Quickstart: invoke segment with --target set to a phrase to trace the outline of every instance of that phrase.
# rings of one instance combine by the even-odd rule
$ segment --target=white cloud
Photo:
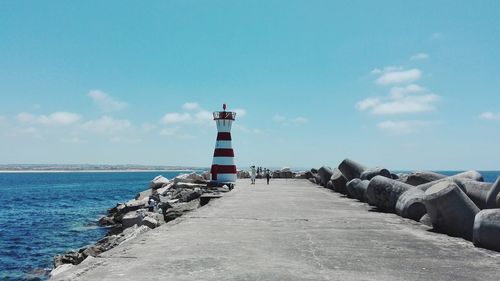
[[[64,137],[60,139],[60,142],[66,143],[70,143],[77,144],[82,142],[83,141],[79,138],[75,136],[76,137],[70,137],[68,138]]]
[[[440,96],[433,94],[426,89],[416,84],[411,84],[404,87],[392,87],[389,92],[389,96],[385,97],[367,98],[357,103],[356,108],[360,111],[369,110],[372,114],[379,115],[404,114],[411,113],[417,113],[433,111],[436,107],[436,103],[440,100]]]
[[[131,128],[132,124],[128,120],[122,119],[115,119],[109,116],[104,116],[96,120],[87,121],[83,125],[83,127],[88,130],[97,133],[114,133],[119,131],[123,131]]]
[[[161,120],[161,122],[168,125],[169,124],[171,124],[184,123],[192,120],[192,118],[191,114],[187,113],[179,113],[173,112],[175,113],[168,113],[163,116]]]
[[[236,113],[236,117],[238,118],[239,117],[244,117],[246,114],[246,110],[244,109],[239,108],[232,110],[232,111]]]
[[[491,112],[485,112],[478,116],[482,119],[487,120],[500,120],[500,112],[495,112],[497,113]]]
[[[145,132],[149,132],[154,130],[158,127],[156,125],[149,123],[143,123],[141,126],[142,130]]]
[[[87,94],[99,108],[104,112],[111,112],[120,110],[124,109],[128,106],[125,102],[117,100],[106,93],[100,90],[92,90]]]
[[[385,121],[378,124],[377,125],[378,128],[384,131],[385,131],[396,134],[407,134],[414,133],[425,127],[429,126],[430,124],[429,122],[419,121],[392,121],[388,120],[390,121]]]
[[[201,110],[201,108],[198,103],[194,102],[187,102],[182,105],[182,109],[186,110],[193,111]]]
[[[172,128],[165,128],[160,131],[160,135],[177,138],[178,139],[189,139],[193,138],[193,136],[189,134],[181,132],[179,128],[178,127],[174,127]]]
[[[273,116],[273,121],[280,123],[284,122],[286,121],[286,117],[285,117],[281,115],[277,114]]]
[[[300,116],[293,118],[288,118],[279,114],[277,114],[273,116],[273,121],[282,125],[287,126],[291,124],[298,126],[301,125],[308,123],[309,120],[307,118]]]
[[[403,70],[403,67],[399,66],[387,66],[382,69],[376,68],[371,71],[371,74],[373,74],[377,75],[386,73],[391,72],[402,70]]]
[[[356,105],[356,107],[359,111],[363,111],[370,108],[374,107],[380,104],[381,103],[381,99],[379,98],[367,98],[363,100],[358,102]]]
[[[38,124],[50,126],[55,125],[69,125],[73,124],[77,122],[81,119],[80,115],[74,113],[68,112],[55,112],[48,115],[35,115],[25,112],[20,112],[16,117],[17,120],[22,123]]]
[[[426,91],[426,89],[416,84],[411,84],[406,86],[402,87],[395,86],[390,89],[389,93],[392,98],[401,98],[409,94],[411,94],[422,93]]]
[[[415,68],[414,69],[404,70],[397,70],[382,72],[380,72],[381,76],[376,79],[376,83],[382,85],[388,85],[399,84],[410,83],[419,80],[421,77],[421,71]]]
[[[419,60],[425,60],[429,58],[429,55],[426,53],[420,53],[416,54],[410,57],[410,60],[414,61]]]
[[[113,136],[110,140],[111,142],[118,143],[138,143],[142,142],[142,139],[140,138],[131,138],[119,136]]]
[[[297,125],[300,125],[308,123],[308,119],[300,116],[295,118],[294,118],[290,121],[293,121],[291,122]]]

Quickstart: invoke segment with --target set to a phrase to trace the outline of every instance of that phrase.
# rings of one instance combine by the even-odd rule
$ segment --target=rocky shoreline
[[[50,278],[65,271],[91,257],[92,258],[142,234],[177,218],[208,203],[211,199],[222,197],[223,194],[232,190],[232,186],[208,187],[210,173],[197,174],[193,172],[189,174],[182,174],[170,180],[160,175],[154,178],[150,183],[149,188],[137,194],[135,198],[125,203],[119,203],[114,207],[107,210],[107,215],[99,219],[99,225],[108,228],[108,234],[94,244],[83,247],[76,251],[72,251],[54,257],[53,264],[54,268],[50,274]],[[155,204],[153,210],[148,209],[150,200],[154,200]]]
[[[448,176],[428,171],[420,171],[404,174],[395,174],[386,169],[378,167],[368,167],[349,159],[345,159],[335,168],[324,166],[296,175],[296,177],[304,177],[314,183],[375,207],[377,211],[394,213],[404,218],[411,219],[433,228],[434,231],[456,237],[460,237],[472,242],[475,246],[500,252],[500,186],[500,177],[493,183],[486,183],[480,173],[473,170]]]

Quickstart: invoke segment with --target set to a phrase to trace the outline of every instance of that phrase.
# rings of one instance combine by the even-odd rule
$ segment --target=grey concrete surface
[[[95,258],[62,273],[55,280],[385,280],[500,280],[500,253],[474,247],[471,243],[465,240],[431,232],[428,227],[392,214],[373,212],[369,206],[303,180],[272,180],[268,187],[263,179],[250,186],[250,180],[239,181],[232,192],[187,215],[156,229],[150,231]]]

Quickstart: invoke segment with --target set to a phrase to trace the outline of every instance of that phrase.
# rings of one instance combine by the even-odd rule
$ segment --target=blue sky
[[[190,1],[177,1],[54,1],[0,1],[0,163],[125,163],[210,166],[216,134],[210,112],[221,108],[223,102],[239,113],[232,130],[237,165],[316,167],[325,164],[336,165],[346,156],[364,163],[398,169],[500,169],[498,142],[500,136],[500,1],[475,1],[465,4],[454,1]]]

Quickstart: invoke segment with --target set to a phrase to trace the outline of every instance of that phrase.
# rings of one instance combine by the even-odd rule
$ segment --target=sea
[[[51,269],[53,257],[71,250],[75,250],[95,242],[106,234],[106,229],[98,226],[96,221],[105,214],[107,209],[113,207],[119,202],[125,202],[135,197],[136,194],[148,188],[150,180],[160,174],[171,179],[184,171],[149,171],[147,172],[44,172],[0,173],[0,280],[46,280]],[[499,175],[500,171],[483,171],[482,174],[486,182],[494,182]],[[452,175],[461,171],[436,171],[443,174]]]
[[[107,209],[115,206],[119,202],[125,202],[134,198],[136,194],[148,188],[150,182],[156,175],[162,175],[170,179],[186,171],[150,171],[146,172],[42,172],[0,173],[0,280],[46,280],[51,269],[53,257],[71,250],[75,250],[95,242],[104,236],[107,230],[98,226],[97,221],[101,216],[105,215]]]

